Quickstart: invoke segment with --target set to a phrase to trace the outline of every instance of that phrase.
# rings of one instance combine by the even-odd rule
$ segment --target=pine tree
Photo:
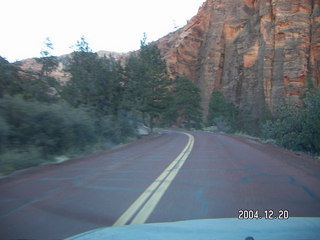
[[[43,80],[48,77],[50,73],[58,67],[58,59],[57,57],[52,55],[51,51],[54,49],[51,40],[48,38],[47,37],[44,43],[45,44],[45,48],[41,50],[40,55],[41,53],[41,58],[36,59],[36,61],[42,65],[40,75],[40,79]]]
[[[18,66],[9,62],[4,58],[0,56],[0,98],[1,98],[5,95],[12,95],[19,94],[23,92],[22,82],[20,77],[18,73],[20,69]]]
[[[153,129],[155,120],[159,119],[165,110],[165,99],[168,93],[168,88],[170,81],[167,73],[166,62],[162,58],[159,48],[155,44],[151,44],[147,45],[144,39],[141,43],[140,56],[143,66],[145,66],[145,74],[143,79],[144,85],[144,102],[143,113],[147,113],[149,116],[149,125],[151,129]]]
[[[145,100],[143,95],[145,86],[143,80],[146,72],[146,68],[141,60],[137,54],[133,54],[129,56],[126,62],[124,70],[125,79],[124,80],[124,98],[122,104],[123,108],[128,111],[138,112],[142,112],[145,104],[144,101]]]
[[[171,111],[172,113],[177,111],[178,115],[178,125],[182,127],[184,126],[188,129],[193,128],[200,129],[202,124],[202,112],[201,101],[200,90],[198,86],[197,86],[186,77],[179,77],[176,81],[173,91],[174,97],[174,104],[176,111]]]
[[[40,72],[36,74],[37,76],[35,82],[32,84],[34,89],[38,89],[37,90],[39,96],[36,100],[45,101],[50,101],[54,99],[54,96],[57,96],[60,92],[60,84],[54,77],[50,76],[50,72],[51,73],[58,67],[59,63],[58,59],[57,57],[52,55],[51,51],[54,49],[51,40],[47,37],[44,43],[45,44],[45,48],[41,50],[40,55],[41,53],[41,58],[36,58],[36,60],[40,65],[41,63],[41,68]],[[41,96],[40,92],[46,94],[41,97]]]
[[[146,44],[146,37],[141,42],[141,47],[139,53],[136,55],[132,55],[128,60],[125,68],[126,72],[126,101],[127,106],[133,107],[131,109],[135,110],[141,113],[144,122],[148,122],[147,124],[152,130],[155,124],[161,117],[166,109],[165,100],[168,94],[168,87],[170,84],[170,80],[167,73],[166,67],[166,63],[162,58],[159,48],[154,44]]]
[[[80,41],[78,41],[72,54],[68,65],[67,70],[72,76],[70,80],[64,88],[63,93],[63,97],[72,105],[76,107],[83,106],[88,107],[101,115],[115,115],[121,100],[122,89],[121,86],[121,65],[113,57],[105,58],[107,57],[100,58],[97,53],[93,53],[83,36]]]
[[[212,125],[218,125],[223,129],[220,129],[228,132],[229,131],[234,131],[236,127],[236,118],[239,112],[235,105],[230,101],[227,100],[220,91],[213,91],[211,97],[209,105],[209,111],[207,119],[207,125],[211,126]]]
[[[28,100],[32,100],[44,102],[51,102],[56,101],[56,95],[52,91],[52,87],[59,85],[50,78],[44,80],[40,80],[38,72],[24,70],[19,66],[20,64],[19,62],[15,63],[10,63],[6,60],[0,56],[0,99],[5,95],[13,96],[18,94],[22,95],[24,99]]]

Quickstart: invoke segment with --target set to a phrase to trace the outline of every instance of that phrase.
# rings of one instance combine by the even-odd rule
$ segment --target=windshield
[[[128,1],[43,1],[31,0],[17,5],[8,0],[4,5],[0,20],[4,24],[0,47],[0,239],[126,239],[162,239],[285,239],[318,239],[320,226],[320,78],[319,21],[320,5],[315,1],[198,0]],[[35,47],[38,53],[26,51]]]

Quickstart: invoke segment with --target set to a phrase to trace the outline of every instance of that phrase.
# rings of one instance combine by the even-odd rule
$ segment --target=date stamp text
[[[277,219],[282,220],[289,219],[289,211],[287,210],[281,210],[275,211],[270,209],[268,210],[261,211],[257,210],[239,210],[238,213],[238,219],[242,220],[249,219],[265,219],[270,220]]]

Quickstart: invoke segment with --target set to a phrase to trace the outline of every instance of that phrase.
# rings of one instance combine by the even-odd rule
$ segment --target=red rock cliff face
[[[207,114],[210,97],[213,90],[220,90],[240,107],[250,109],[257,116],[266,104],[272,109],[276,105],[285,101],[299,101],[299,97],[304,90],[304,86],[309,79],[319,86],[320,82],[320,0],[207,0],[199,10],[198,14],[190,20],[186,26],[156,42],[167,60],[169,73],[173,76],[186,75],[199,85],[202,91],[203,106]]]

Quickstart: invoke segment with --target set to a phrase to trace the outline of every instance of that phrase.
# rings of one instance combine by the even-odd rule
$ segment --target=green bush
[[[136,130],[138,126],[139,119],[137,115],[132,112],[119,111],[113,124],[113,139],[111,139],[115,142],[122,142],[126,140],[127,138],[134,137],[136,134]]]
[[[307,94],[304,100],[304,103],[305,107],[303,111],[303,123],[302,130],[304,142],[304,146],[306,150],[315,153],[319,154],[320,152],[320,90],[318,89],[317,91],[308,93]]]
[[[6,140],[9,134],[10,128],[10,127],[7,123],[3,117],[3,116],[0,115],[0,153],[4,148],[5,150],[6,144]]]
[[[43,158],[43,157],[39,150],[31,147],[27,149],[21,150],[16,149],[12,150],[8,150],[0,154],[0,174],[5,175],[17,170],[19,170],[38,165],[48,160]]]
[[[29,146],[34,146],[38,148],[43,155],[52,155],[61,154],[66,151],[72,149],[80,150],[87,145],[95,142],[97,139],[96,135],[95,120],[89,113],[82,109],[75,109],[65,104],[48,104],[37,102],[29,102],[24,100],[20,97],[6,97],[0,100],[0,114],[4,120],[6,125],[10,127],[10,133],[6,136],[4,145],[8,148],[25,148]],[[5,125],[0,123],[3,127]]]
[[[219,91],[213,91],[211,97],[209,105],[209,111],[207,119],[207,125],[209,126],[213,125],[217,126],[220,131],[229,132],[234,132],[236,129],[238,124],[237,119],[239,112],[238,108],[234,105],[234,103],[226,99],[223,94]]]
[[[314,154],[320,154],[320,95],[319,90],[312,92],[308,92],[303,100],[303,106],[288,105],[283,105],[277,108],[275,113],[274,120],[267,121],[262,127],[262,136],[266,139],[275,139],[278,144],[284,147],[292,150],[308,152]]]
[[[218,116],[220,117],[217,117],[211,120],[215,127],[216,126],[218,130],[222,132],[229,133],[233,132],[232,125],[232,123],[226,118],[222,116]]]
[[[111,116],[98,116],[86,109],[74,108],[65,103],[51,104],[33,101],[26,101],[21,96],[6,96],[0,99],[0,172],[7,173],[14,170],[36,165],[44,161],[52,160],[54,156],[76,154],[83,152],[91,152],[90,149],[95,149],[100,146],[105,146],[126,141],[127,138],[135,136],[135,127],[138,121],[135,116],[136,115],[123,112],[119,113],[117,117]]]

